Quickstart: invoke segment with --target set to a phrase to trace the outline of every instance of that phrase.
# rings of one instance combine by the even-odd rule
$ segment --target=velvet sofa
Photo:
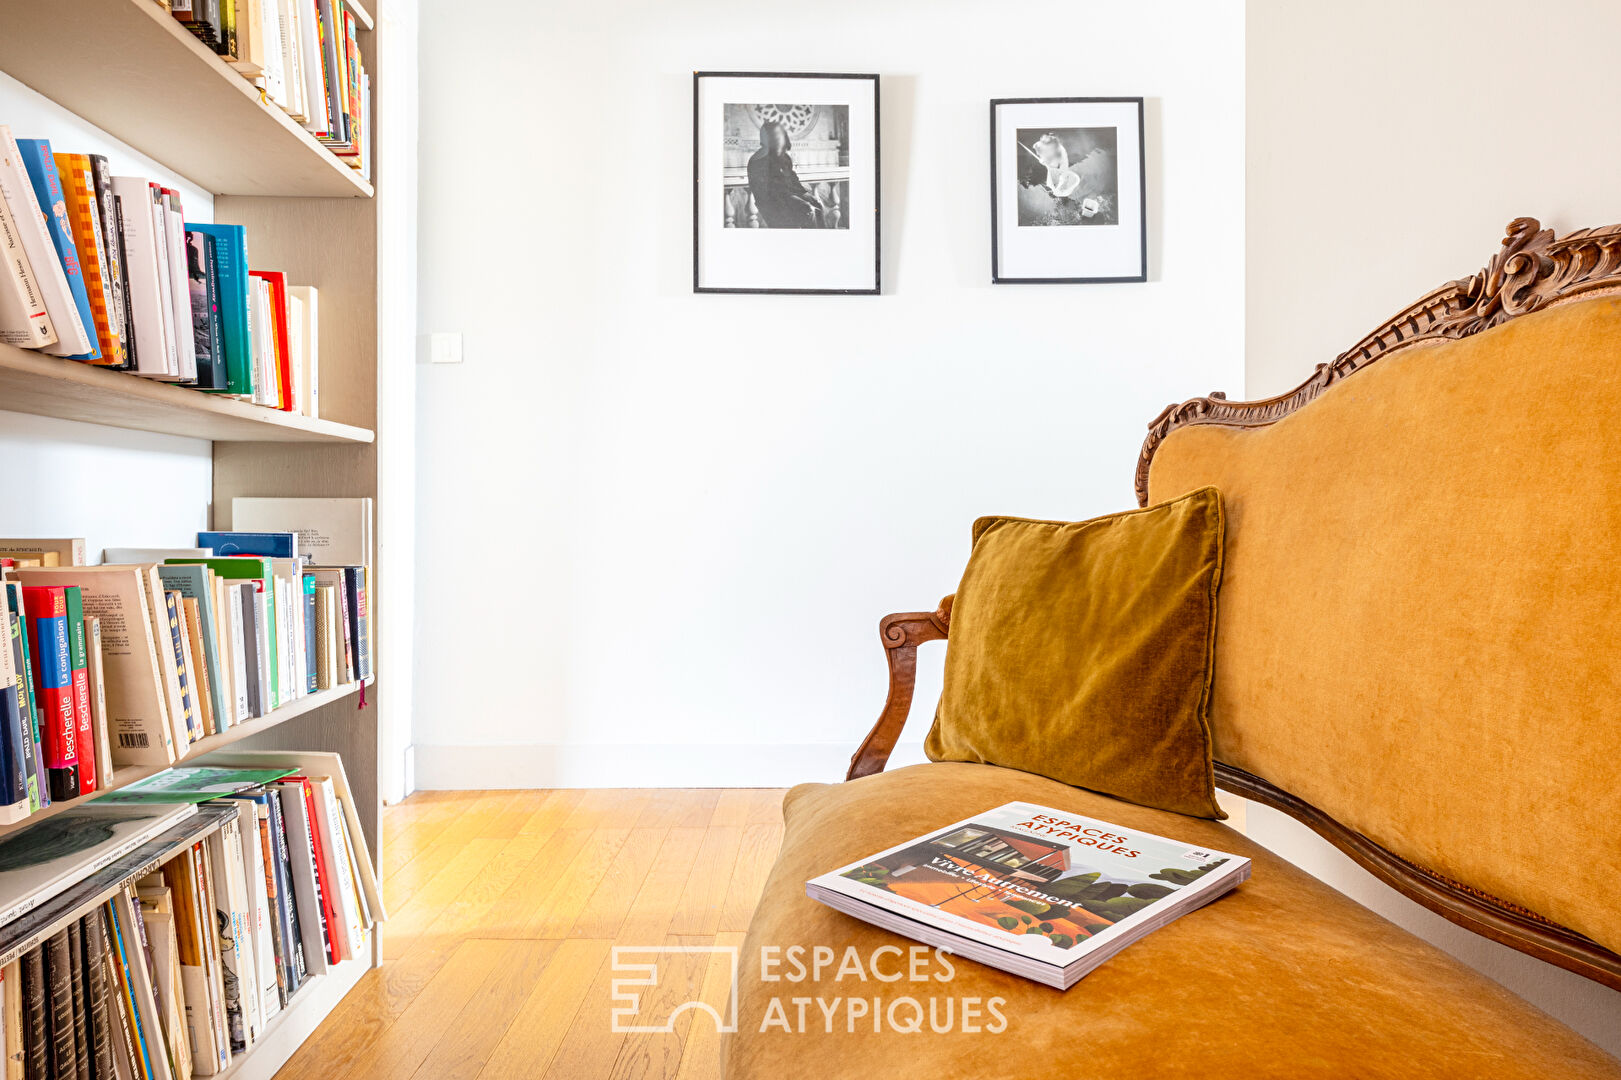
[[[1461,927],[1621,991],[1621,468],[1621,227],[1556,236],[1520,218],[1484,271],[1432,291],[1282,397],[1242,404],[1214,395],[1169,408],[1151,423],[1135,481],[1143,505],[1213,484],[1224,494],[1228,524],[1210,716],[1217,784],[1298,818],[1385,882]],[[886,617],[880,629],[891,672],[890,698],[841,785],[801,785],[785,798],[785,838],[741,952],[735,1026],[722,1045],[729,1080],[882,1075],[913,1078],[1067,1075],[1244,1077],[1621,1077],[1621,1062],[1507,990],[1217,822],[1144,808],[1027,773],[982,764],[938,763],[882,772],[910,708],[917,646],[950,636],[950,597],[934,612]],[[892,981],[865,958],[904,941],[806,898],[805,880],[935,827],[1014,799],[1034,802],[1250,857],[1250,882],[1125,950],[1065,993],[958,959],[949,978]],[[801,956],[859,957],[844,967],[781,964],[797,946]],[[919,1014],[899,997],[951,1005],[955,1016]]]

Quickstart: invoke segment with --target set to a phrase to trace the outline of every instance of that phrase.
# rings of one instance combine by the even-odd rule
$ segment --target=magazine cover
[[[1057,967],[1069,967],[1113,941],[1123,944],[1247,878],[1250,860],[1027,803],[1008,803],[807,882],[807,892],[815,899],[832,902],[823,891],[889,911],[926,926]]]
[[[258,769],[206,766],[180,766],[157,774],[95,799],[97,805],[164,803],[196,803],[216,799],[274,782],[296,771],[290,767]]]

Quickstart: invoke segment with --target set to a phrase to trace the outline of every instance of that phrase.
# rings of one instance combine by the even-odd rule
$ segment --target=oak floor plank
[[[615,1033],[611,1024],[613,981],[635,973],[613,970],[613,947],[674,946],[696,950],[655,955],[665,977],[641,999],[637,1013],[656,1025],[684,1000],[701,1000],[725,1011],[731,956],[710,946],[737,947],[781,837],[780,790],[593,789],[420,793],[384,811],[384,889],[392,918],[383,928],[385,965],[368,973],[278,1073],[278,1080],[528,1080],[539,1077],[710,1080],[718,1075],[718,1034],[711,1016],[686,1010],[667,1032]]]

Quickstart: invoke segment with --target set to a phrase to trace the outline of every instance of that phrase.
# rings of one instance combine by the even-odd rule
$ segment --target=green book
[[[280,636],[277,624],[277,604],[275,598],[272,559],[253,556],[234,556],[196,559],[186,558],[172,558],[164,560],[164,566],[197,565],[210,569],[223,578],[234,581],[254,581],[267,634],[260,645],[266,649],[271,683],[270,704],[272,709],[279,707],[283,699],[280,686],[277,644]]]
[[[97,803],[124,804],[171,803],[199,803],[221,798],[277,781],[297,771],[291,767],[255,769],[203,766],[182,766],[167,770],[96,799]]]

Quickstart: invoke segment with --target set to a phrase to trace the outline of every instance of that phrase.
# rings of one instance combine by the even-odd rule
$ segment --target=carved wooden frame
[[[1271,424],[1303,407],[1337,382],[1393,352],[1424,342],[1466,337],[1528,313],[1590,293],[1621,288],[1621,225],[1576,231],[1558,239],[1534,219],[1520,218],[1510,224],[1501,249],[1479,274],[1443,285],[1399,313],[1287,394],[1255,402],[1229,402],[1219,392],[1167,408],[1151,423],[1136,472],[1138,502],[1146,506],[1148,472],[1154,453],[1173,429],[1199,423],[1251,428]],[[1385,884],[1464,929],[1617,990],[1621,990],[1621,956],[1529,910],[1405,860],[1290,793],[1238,768],[1215,762],[1216,784],[1298,819]],[[880,717],[851,760],[849,781],[882,771],[906,721],[915,689],[917,645],[948,638],[953,596],[947,596],[935,612],[889,615],[879,623],[890,674],[889,694]]]

